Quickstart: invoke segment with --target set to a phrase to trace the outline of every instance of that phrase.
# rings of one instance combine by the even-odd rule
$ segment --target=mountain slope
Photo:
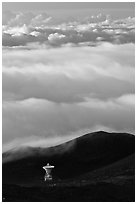
[[[53,176],[55,181],[67,179],[76,177],[107,165],[126,157],[134,153],[135,149],[135,139],[134,135],[123,133],[109,133],[101,131],[99,132],[91,133],[80,137],[55,147],[45,148],[26,148],[26,149],[9,152],[3,154],[3,161],[5,161],[3,164],[3,183],[7,184],[32,185],[39,185],[43,183],[44,172],[41,167],[48,162],[56,166],[53,172]]]

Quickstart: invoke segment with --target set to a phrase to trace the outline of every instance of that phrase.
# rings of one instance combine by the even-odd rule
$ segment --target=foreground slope
[[[59,202],[63,201],[66,202],[87,202],[85,201],[92,202],[135,202],[135,178],[134,174],[135,160],[134,154],[133,154],[113,163],[79,176],[72,179],[69,179],[56,182],[49,186],[45,185],[37,187],[24,187],[13,185],[3,184],[3,201],[7,201],[16,202],[14,201],[23,202],[48,202],[46,201]]]

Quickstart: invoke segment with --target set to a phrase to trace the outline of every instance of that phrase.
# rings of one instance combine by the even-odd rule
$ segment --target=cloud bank
[[[99,14],[96,16],[91,16],[83,19],[83,21],[79,21],[77,20],[69,22],[65,22],[58,25],[58,20],[46,14],[48,13],[35,14],[31,12],[27,13],[13,13],[7,11],[3,16],[3,46],[9,46],[7,47],[18,46],[23,46],[29,43],[34,43],[38,42],[38,43],[56,47],[66,44],[71,43],[75,45],[78,45],[82,43],[87,43],[92,46],[93,44],[101,41],[110,42],[115,44],[134,43],[135,41],[135,18],[130,17],[123,19],[116,19],[118,20],[113,19],[108,15]]]
[[[78,132],[84,130],[94,130],[103,127],[117,131],[123,131],[134,132],[134,44],[114,45],[106,43],[96,47],[65,47],[53,49],[11,50],[4,50],[3,53],[3,141],[6,142],[19,138],[33,137],[46,138],[55,137],[64,137]]]
[[[110,16],[100,14],[96,16],[91,16],[80,21],[59,24],[51,17],[45,13],[40,14],[28,13],[17,13],[7,12],[3,18],[3,90],[3,151],[22,146],[41,146],[45,147],[58,144],[91,131],[100,130],[129,132],[134,133],[135,93],[134,87],[135,81],[135,64],[134,60],[135,56],[134,33],[134,18],[112,20]]]

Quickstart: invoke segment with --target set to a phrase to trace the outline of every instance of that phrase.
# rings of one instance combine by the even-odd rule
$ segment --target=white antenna
[[[46,166],[43,166],[43,168],[46,172],[44,178],[45,182],[46,181],[52,180],[52,176],[51,172],[54,167],[55,166],[51,166],[48,162]]]

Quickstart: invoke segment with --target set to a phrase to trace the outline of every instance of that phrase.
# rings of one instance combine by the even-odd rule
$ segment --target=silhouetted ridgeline
[[[113,162],[118,161],[134,153],[135,151],[135,139],[134,135],[125,133],[109,133],[100,131],[98,132],[90,133],[62,144],[54,147],[44,148],[31,148],[29,147],[15,151],[11,151],[3,153],[3,170],[2,174],[3,178],[3,184],[17,184],[24,185],[28,184],[32,185],[39,184],[43,181],[44,172],[41,167],[48,162],[56,166],[53,172],[53,176],[55,180],[62,180],[70,178],[74,178],[81,175],[89,172],[93,170],[101,168],[106,165],[112,164]]]

